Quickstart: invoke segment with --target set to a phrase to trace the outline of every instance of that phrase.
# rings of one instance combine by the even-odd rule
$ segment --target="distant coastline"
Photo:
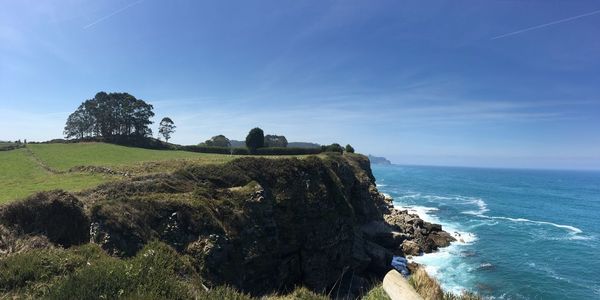
[[[391,161],[384,157],[380,157],[371,155],[369,153],[368,157],[370,161],[372,164],[385,165],[390,165],[392,164]]]

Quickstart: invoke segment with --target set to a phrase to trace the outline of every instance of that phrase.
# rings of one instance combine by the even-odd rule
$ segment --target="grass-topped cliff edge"
[[[0,185],[2,189],[0,196],[0,203],[28,196],[35,192],[56,189],[62,189],[73,192],[96,186],[102,183],[122,179],[124,175],[138,175],[150,173],[171,171],[185,164],[220,164],[239,157],[230,155],[198,153],[183,151],[155,150],[123,146],[105,143],[58,143],[54,144],[28,144],[27,147],[9,151],[0,151]],[[84,168],[92,166],[104,168]],[[109,168],[115,172],[107,172]]]
[[[294,291],[296,286],[306,286],[319,293],[342,292],[337,281],[350,269],[355,270],[356,280],[371,273],[369,268],[378,266],[369,255],[368,242],[358,235],[358,225],[381,216],[372,197],[377,196],[368,160],[364,156],[351,154],[325,154],[300,158],[216,157],[224,160],[198,161],[207,155],[188,158],[172,172],[142,172],[134,176],[111,175],[102,185],[75,193],[62,191],[44,192],[0,207],[0,246],[3,284],[1,292],[11,296],[39,298],[59,298],[75,294],[102,296],[189,298],[206,292],[204,286],[216,292],[225,284],[255,296]],[[36,156],[30,162],[40,166],[40,172],[51,172],[63,181],[80,162],[62,148],[63,156],[55,155],[51,145],[35,149],[36,145],[29,150]],[[161,257],[157,265],[142,267],[148,246],[151,251],[175,255],[181,263]],[[366,277],[344,292],[362,293],[370,281]],[[158,276],[151,282],[165,282],[154,290],[146,286],[147,276]],[[186,271],[161,265],[162,260],[178,265],[188,262]],[[109,149],[113,146],[80,144],[76,146]],[[109,153],[99,153],[92,159],[101,163]],[[163,154],[144,152],[154,159]],[[147,160],[137,155],[139,163],[144,164]],[[147,273],[158,269],[162,271],[153,275]],[[119,163],[108,166],[119,170]],[[33,155],[29,153],[13,152],[19,155]]]
[[[400,254],[402,240],[409,239],[432,246],[430,237],[440,238],[436,227],[420,220],[417,230],[427,235],[413,235],[399,219],[406,217],[414,221],[414,217],[393,213],[391,223],[383,219],[390,205],[377,191],[367,158],[361,155],[332,153],[295,157],[249,157],[140,149],[97,143],[29,145],[25,148],[11,151],[0,161],[13,176],[2,177],[3,183],[18,183],[6,186],[18,197],[4,196],[4,201],[24,197],[37,190],[62,189],[38,194],[0,206],[0,295],[13,298],[90,298],[249,299],[256,297],[275,299],[323,299],[330,297],[366,295],[367,299],[385,299],[380,289],[369,290],[389,268],[391,255]]]

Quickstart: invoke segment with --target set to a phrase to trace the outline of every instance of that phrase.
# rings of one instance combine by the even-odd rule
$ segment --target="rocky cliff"
[[[46,247],[67,247],[87,243],[99,244],[109,254],[120,257],[133,256],[149,242],[157,240],[168,244],[190,260],[207,287],[230,285],[254,295],[285,291],[301,284],[314,291],[340,293],[353,297],[363,293],[373,281],[389,270],[393,255],[416,255],[423,251],[429,252],[453,240],[439,225],[424,222],[415,215],[393,209],[390,200],[379,194],[366,156],[330,154],[299,159],[242,158],[223,165],[190,166],[171,174],[152,175],[104,185],[75,195],[59,191],[42,193],[0,208],[0,253],[4,255]]]

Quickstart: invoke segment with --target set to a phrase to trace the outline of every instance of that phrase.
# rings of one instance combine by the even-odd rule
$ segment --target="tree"
[[[223,135],[216,135],[218,136],[213,136],[211,139],[207,140],[206,140],[204,144],[207,146],[216,147],[231,147],[231,145],[230,140]]]
[[[261,148],[264,147],[264,134],[263,130],[257,127],[250,130],[250,131],[246,138],[245,143],[246,141],[246,145],[253,153],[257,148]]]
[[[355,151],[355,149],[349,144],[347,144],[345,148],[345,151],[349,153],[354,153]]]
[[[325,145],[321,146],[322,151],[325,152],[336,152],[343,153],[344,149],[342,146],[336,143],[334,143],[330,145]]]
[[[67,139],[74,137],[81,139],[87,136],[91,136],[93,133],[94,124],[94,120],[90,113],[86,109],[84,104],[81,104],[76,111],[69,115],[66,125],[64,129],[64,134]]]
[[[64,133],[67,138],[82,138],[94,136],[98,136],[109,138],[116,136],[150,136],[152,132],[149,126],[153,122],[149,120],[154,116],[153,106],[127,93],[113,93],[99,92],[91,99],[85,101],[68,117],[65,128]]]
[[[267,147],[287,147],[288,143],[288,142],[285,136],[271,135],[266,135],[264,138],[264,146]]]
[[[163,136],[164,137],[166,142],[171,138],[171,133],[172,135],[175,131],[176,125],[175,127],[174,123],[171,118],[167,117],[164,117],[161,121],[159,125],[159,134]]]

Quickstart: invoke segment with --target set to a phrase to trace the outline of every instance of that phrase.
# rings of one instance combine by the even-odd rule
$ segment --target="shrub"
[[[40,234],[45,235],[51,242],[67,246],[83,243],[89,241],[89,220],[83,209],[83,204],[76,198],[72,195],[63,191],[51,191],[38,193],[24,200],[12,203],[0,209],[0,223],[8,227],[17,229],[27,234]]]
[[[317,154],[321,153],[321,149],[315,148],[295,148],[275,147],[271,147],[267,148],[262,148],[256,149],[255,154],[260,155],[304,155]]]
[[[315,293],[304,287],[299,287],[290,293],[286,295],[276,295],[267,297],[265,300],[326,300],[331,299],[324,295],[319,294]]]
[[[355,149],[349,144],[347,144],[345,148],[345,151],[349,153],[355,153]]]
[[[379,284],[367,292],[362,298],[362,300],[390,300],[389,296],[387,294],[383,288],[384,287],[380,284]]]
[[[15,289],[22,288],[33,282],[47,282],[57,276],[66,276],[90,262],[108,258],[108,257],[98,246],[91,244],[77,247],[66,250],[58,248],[54,249],[38,249],[9,256],[0,260],[0,292],[7,292]]]
[[[105,259],[84,267],[51,288],[47,298],[54,299],[91,299],[106,298],[110,299],[119,298],[162,299],[186,299],[191,298],[190,291],[181,279],[185,276],[195,277],[193,268],[187,263],[170,247],[162,243],[154,242],[148,244],[133,259],[123,260],[115,258]]]
[[[344,149],[342,146],[336,143],[334,143],[330,145],[325,145],[321,146],[322,153],[323,152],[336,152],[343,153]]]
[[[180,150],[203,153],[222,154],[245,155],[250,154],[247,148],[236,148],[224,147],[192,145],[193,146],[182,146]]]
[[[240,292],[233,288],[226,286],[220,286],[214,288],[207,292],[203,293],[201,299],[214,300],[221,300],[225,299],[230,300],[250,300],[254,298],[246,294]]]

